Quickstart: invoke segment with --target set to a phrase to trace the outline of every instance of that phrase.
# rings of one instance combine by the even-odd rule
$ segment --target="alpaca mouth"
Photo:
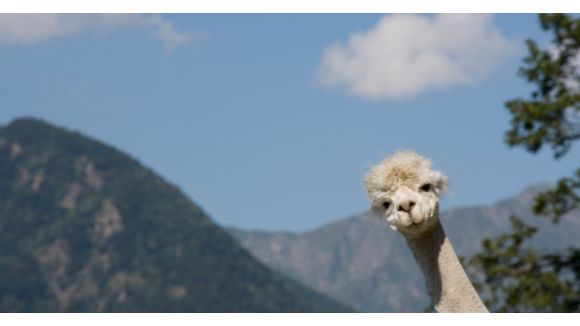
[[[410,224],[409,227],[410,228],[416,228],[420,226],[422,223],[423,225],[424,220],[423,220],[419,222],[412,222],[411,226]]]
[[[420,215],[408,213],[405,213],[399,212],[399,215],[396,217],[402,227],[407,228],[416,228],[421,227],[428,218],[428,217]]]
[[[412,228],[418,228],[424,225],[430,217],[428,216],[424,216],[418,220],[416,219],[411,218],[411,224],[407,227]]]

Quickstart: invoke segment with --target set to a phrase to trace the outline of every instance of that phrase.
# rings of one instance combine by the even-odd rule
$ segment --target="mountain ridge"
[[[418,312],[429,303],[421,274],[402,236],[390,229],[386,222],[380,220],[367,211],[344,218],[306,232],[285,234],[228,229],[255,257],[271,267],[363,312]],[[529,186],[523,191],[512,197],[500,200],[494,204],[480,207],[457,207],[442,211],[441,220],[451,241],[459,255],[468,256],[478,249],[482,238],[495,236],[510,230],[509,217],[517,214],[527,223],[539,227],[539,232],[534,238],[535,247],[545,250],[559,249],[578,243],[576,234],[580,231],[579,211],[564,217],[559,225],[554,226],[549,219],[535,217],[529,208],[535,193],[548,188],[545,184]]]
[[[351,309],[271,270],[255,259],[181,191],[130,156],[113,147],[105,145],[76,131],[70,131],[33,118],[21,118],[0,129],[0,277],[0,311],[7,312],[347,312]]]

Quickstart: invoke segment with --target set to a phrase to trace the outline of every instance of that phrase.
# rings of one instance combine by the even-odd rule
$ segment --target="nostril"
[[[397,207],[398,212],[399,211],[410,212],[416,203],[415,201],[407,201],[402,203]]]

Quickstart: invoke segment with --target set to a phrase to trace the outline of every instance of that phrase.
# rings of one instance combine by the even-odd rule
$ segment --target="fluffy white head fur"
[[[438,212],[439,196],[448,188],[448,178],[439,171],[432,170],[430,161],[413,152],[403,151],[385,159],[379,164],[373,167],[365,178],[365,187],[371,202],[371,209],[386,219],[393,229],[397,230],[407,237],[415,237],[419,236],[432,227],[438,219]]]

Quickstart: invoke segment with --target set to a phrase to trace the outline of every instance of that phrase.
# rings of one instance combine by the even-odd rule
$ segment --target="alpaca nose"
[[[415,201],[409,200],[405,200],[401,202],[400,202],[398,207],[398,211],[410,212],[416,203]]]

